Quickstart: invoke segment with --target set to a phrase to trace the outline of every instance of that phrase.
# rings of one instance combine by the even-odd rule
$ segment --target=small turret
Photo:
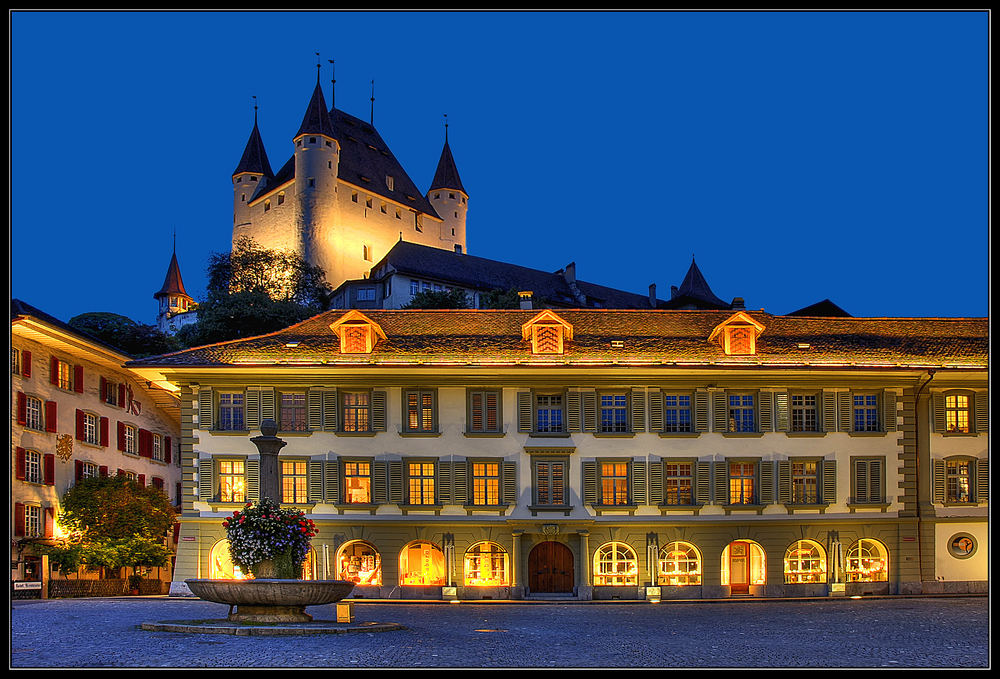
[[[157,327],[165,333],[173,333],[181,326],[196,320],[195,310],[197,306],[193,299],[186,291],[184,287],[176,255],[175,245],[163,285],[160,290],[153,295],[158,302]]]
[[[427,195],[429,201],[443,221],[441,228],[441,241],[452,242],[455,252],[466,252],[466,218],[468,206],[468,195],[461,181],[453,155],[448,142],[448,125],[446,121],[445,126],[445,142],[434,177]]]
[[[266,184],[274,176],[269,163],[257,124],[257,106],[254,105],[254,125],[240,161],[233,173],[232,178],[234,193],[234,227],[249,223],[249,204],[252,199]]]

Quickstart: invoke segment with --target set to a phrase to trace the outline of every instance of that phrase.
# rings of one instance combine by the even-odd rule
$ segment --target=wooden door
[[[559,593],[572,592],[574,585],[574,572],[573,555],[570,549],[561,543],[552,541],[547,541],[538,544],[530,551],[528,559],[529,591],[539,593]]]
[[[750,574],[750,562],[749,543],[743,542],[733,542],[730,546],[730,561],[729,565],[731,594],[749,594]]]

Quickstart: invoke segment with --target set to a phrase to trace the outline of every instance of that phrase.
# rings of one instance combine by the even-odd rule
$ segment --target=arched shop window
[[[731,562],[736,560],[738,552],[742,550],[748,550],[748,561],[747,566],[749,570],[747,584],[754,585],[766,585],[766,557],[763,549],[758,543],[750,541],[736,541],[731,543],[723,550],[721,566],[721,585],[734,585],[731,570]]]
[[[381,566],[379,553],[371,544],[360,540],[356,540],[347,543],[340,548],[337,557],[337,571],[339,579],[351,581],[358,585],[381,585]]]
[[[622,586],[637,585],[637,578],[638,572],[636,555],[634,550],[626,544],[617,542],[611,542],[600,547],[595,554],[594,561],[594,586]]]
[[[228,539],[222,539],[214,544],[210,552],[210,579],[247,579],[249,574],[243,574],[238,567],[233,564],[230,555]]]
[[[798,540],[788,547],[784,559],[784,575],[786,584],[814,583],[826,583],[826,559],[825,550],[817,542],[810,540]]]
[[[505,550],[494,542],[481,542],[474,545],[466,552],[464,569],[466,586],[509,586],[508,569],[508,556]]]
[[[847,559],[846,574],[848,582],[888,582],[888,551],[882,543],[874,539],[862,538],[851,546],[847,553]]]
[[[664,586],[675,585],[700,585],[702,574],[701,556],[696,548],[690,543],[676,541],[668,544],[660,550],[658,562],[658,585]]]
[[[446,569],[443,551],[437,546],[432,543],[424,541],[416,541],[405,546],[400,554],[400,585],[444,585],[446,581]]]

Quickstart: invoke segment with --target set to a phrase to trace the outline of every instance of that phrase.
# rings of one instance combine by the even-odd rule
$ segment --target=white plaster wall
[[[942,522],[935,525],[935,575],[938,580],[948,581],[988,580],[988,549],[989,527],[985,521],[974,523]],[[971,557],[957,558],[951,554],[949,547],[952,537],[960,533],[971,534],[977,543],[977,549]]]

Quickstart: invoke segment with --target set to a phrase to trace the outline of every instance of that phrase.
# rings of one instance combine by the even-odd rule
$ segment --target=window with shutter
[[[853,502],[857,504],[880,504],[884,502],[884,458],[853,458],[852,463],[854,467],[852,478],[853,488]]]
[[[434,390],[404,390],[403,395],[405,412],[404,417],[404,432],[411,433],[432,433],[437,431],[436,394]]]
[[[501,418],[500,414],[501,398],[499,390],[477,390],[468,392],[468,433],[499,433],[501,429]]]

